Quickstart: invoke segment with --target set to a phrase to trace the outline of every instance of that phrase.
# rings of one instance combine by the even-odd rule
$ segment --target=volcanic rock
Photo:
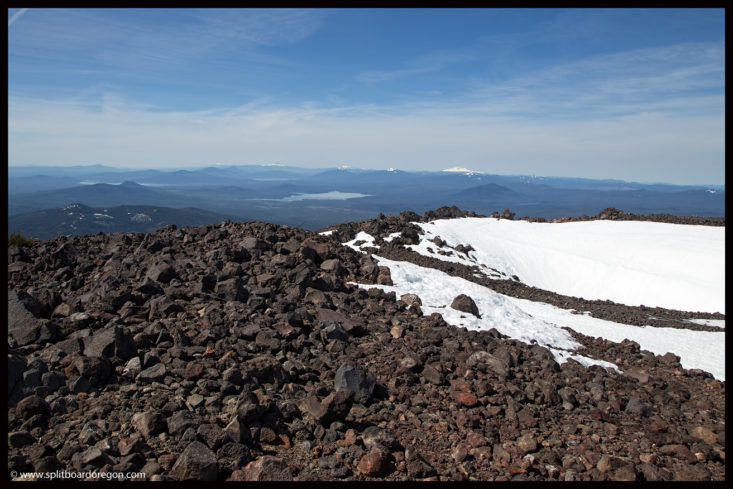
[[[194,441],[187,446],[176,461],[170,471],[170,476],[177,480],[181,480],[216,481],[218,474],[217,462],[216,455],[207,447],[198,441]]]
[[[473,299],[465,294],[460,294],[459,296],[455,297],[450,306],[452,308],[464,312],[472,314],[477,317],[480,317],[478,308]]]
[[[654,355],[630,340],[619,343],[572,333],[589,357],[616,363],[623,373],[570,360],[559,365],[550,349],[507,338],[496,330],[474,331],[449,325],[438,312],[423,317],[419,298],[371,287],[387,280],[375,257],[341,245],[362,229],[375,236],[382,256],[440,270],[515,297],[540,301],[628,324],[709,328],[683,320],[718,316],[653,308],[642,308],[562,296],[511,280],[489,279],[474,267],[423,256],[404,247],[425,237],[415,222],[472,215],[457,208],[442,208],[422,216],[412,213],[335,226],[330,237],[274,224],[226,222],[193,228],[170,226],[148,234],[103,234],[60,237],[9,253],[8,412],[8,469],[17,471],[54,470],[145,471],[151,480],[361,480],[377,477],[387,480],[725,480],[725,383],[701,371],[683,369],[678,355]],[[629,220],[630,213],[608,213],[609,217]],[[462,314],[478,314],[467,301]]]
[[[287,464],[283,459],[276,457],[267,455],[259,458],[251,462],[243,469],[232,474],[231,480],[242,481],[292,481],[292,474]]]
[[[336,374],[334,380],[334,388],[337,390],[350,390],[354,392],[354,401],[363,404],[369,401],[372,397],[376,380],[374,376],[361,370],[351,363],[344,363],[336,370]]]

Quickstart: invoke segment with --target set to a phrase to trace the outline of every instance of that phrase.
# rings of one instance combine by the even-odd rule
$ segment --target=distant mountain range
[[[94,209],[124,206],[152,206],[166,209],[166,222],[180,224],[203,217],[201,212],[208,212],[212,220],[224,215],[242,221],[259,220],[316,230],[337,223],[374,218],[380,213],[392,214],[407,210],[419,213],[446,205],[453,205],[485,214],[509,208],[519,217],[528,216],[551,218],[561,216],[592,215],[609,206],[640,214],[661,213],[717,217],[725,215],[725,188],[721,186],[684,186],[627,182],[619,180],[598,180],[520,175],[489,175],[458,167],[443,171],[368,170],[345,168],[322,168],[318,169],[268,165],[232,166],[215,166],[192,170],[150,170],[126,169],[96,165],[84,167],[8,167],[8,198],[9,232],[16,231],[31,235],[40,231],[46,236],[51,232],[68,233],[68,227],[58,227],[52,220],[60,210],[72,204],[80,204]],[[41,215],[37,211],[45,211],[46,223]],[[133,228],[116,230],[134,232]]]

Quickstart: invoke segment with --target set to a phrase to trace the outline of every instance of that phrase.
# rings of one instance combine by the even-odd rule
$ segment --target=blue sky
[[[57,165],[102,164],[129,167],[167,168],[228,164],[280,164],[316,167],[340,166],[439,170],[456,165],[490,173],[601,178],[693,184],[724,184],[724,89],[725,61],[724,10],[716,9],[587,10],[583,9],[250,10],[124,9],[8,9],[9,165]]]

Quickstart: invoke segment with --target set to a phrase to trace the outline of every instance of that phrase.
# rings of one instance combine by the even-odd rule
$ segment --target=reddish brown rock
[[[386,452],[379,450],[374,450],[363,456],[358,465],[357,468],[362,475],[373,477],[381,475],[387,471],[388,467],[388,455]]]
[[[456,401],[463,405],[467,407],[473,407],[478,403],[478,399],[475,395],[468,392],[460,391],[453,391],[452,395]]]
[[[251,481],[292,481],[292,473],[287,463],[283,459],[273,456],[267,455],[261,457],[249,463],[237,476],[234,480]]]

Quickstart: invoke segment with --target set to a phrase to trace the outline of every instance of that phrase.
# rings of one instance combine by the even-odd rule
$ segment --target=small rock
[[[388,453],[380,450],[376,450],[368,453],[362,457],[357,467],[358,471],[363,475],[373,477],[381,475],[387,471],[388,467]]]
[[[197,435],[204,440],[207,446],[213,450],[215,450],[226,443],[229,439],[225,431],[217,425],[211,424],[201,424],[197,430]]]
[[[455,391],[451,394],[455,400],[461,404],[467,407],[473,407],[478,403],[478,399],[475,395],[468,392],[460,391]]]
[[[421,373],[421,375],[425,380],[434,385],[442,385],[444,382],[443,376],[437,369],[430,365],[425,365]]]
[[[365,372],[358,368],[353,364],[348,362],[343,364],[337,369],[334,381],[334,390],[350,390],[354,391],[354,401],[363,404],[370,400],[373,394],[374,387],[376,383],[376,378],[372,375]]]
[[[86,393],[90,392],[93,388],[88,379],[81,376],[77,376],[67,381],[67,385],[71,393]]]
[[[460,443],[453,449],[452,456],[455,462],[459,463],[466,459],[468,455],[468,450],[464,443]]]
[[[532,434],[527,433],[519,437],[516,441],[517,445],[523,452],[527,453],[531,453],[537,451],[538,446],[537,442],[535,438]]]
[[[292,481],[292,474],[288,465],[283,459],[273,456],[265,455],[251,462],[243,469],[232,474],[232,480],[249,481]]]
[[[408,307],[417,306],[421,306],[422,302],[419,296],[415,294],[404,294],[400,296],[400,300],[401,300],[406,303]]]
[[[146,438],[148,438],[164,431],[166,427],[165,418],[158,411],[144,411],[136,414],[132,416],[131,421],[132,426]]]
[[[218,474],[217,460],[214,453],[205,445],[197,441],[193,441],[186,448],[176,461],[170,471],[170,476],[176,480],[216,481]]]
[[[716,434],[711,430],[702,426],[698,426],[690,430],[690,435],[709,444],[715,444],[718,442],[718,438]]]
[[[169,433],[173,435],[184,433],[188,428],[194,427],[194,430],[198,424],[197,417],[195,414],[187,410],[181,410],[176,412],[166,420]]]
[[[362,436],[362,440],[366,448],[371,451],[379,450],[388,451],[400,447],[396,437],[390,430],[374,426],[370,426],[363,431]]]
[[[27,431],[22,431],[18,432],[13,432],[8,434],[8,445],[13,448],[18,448],[35,443],[36,443],[36,439]]]
[[[649,374],[644,370],[637,367],[633,367],[624,371],[624,375],[638,380],[640,384],[647,384],[649,380]]]
[[[158,363],[146,369],[141,371],[136,378],[137,381],[142,382],[147,382],[151,383],[155,381],[160,381],[166,376],[167,370],[164,363]]]
[[[43,399],[39,396],[34,394],[22,399],[16,406],[16,413],[19,418],[26,420],[37,414],[47,417],[51,415],[50,405]]]
[[[472,298],[464,294],[460,294],[459,296],[455,297],[450,306],[453,309],[472,314],[475,316],[480,318],[479,310],[476,304]]]
[[[137,453],[142,452],[145,448],[145,443],[142,439],[141,434],[136,432],[129,437],[121,439],[118,444],[118,449],[121,456],[126,456],[132,453]]]

